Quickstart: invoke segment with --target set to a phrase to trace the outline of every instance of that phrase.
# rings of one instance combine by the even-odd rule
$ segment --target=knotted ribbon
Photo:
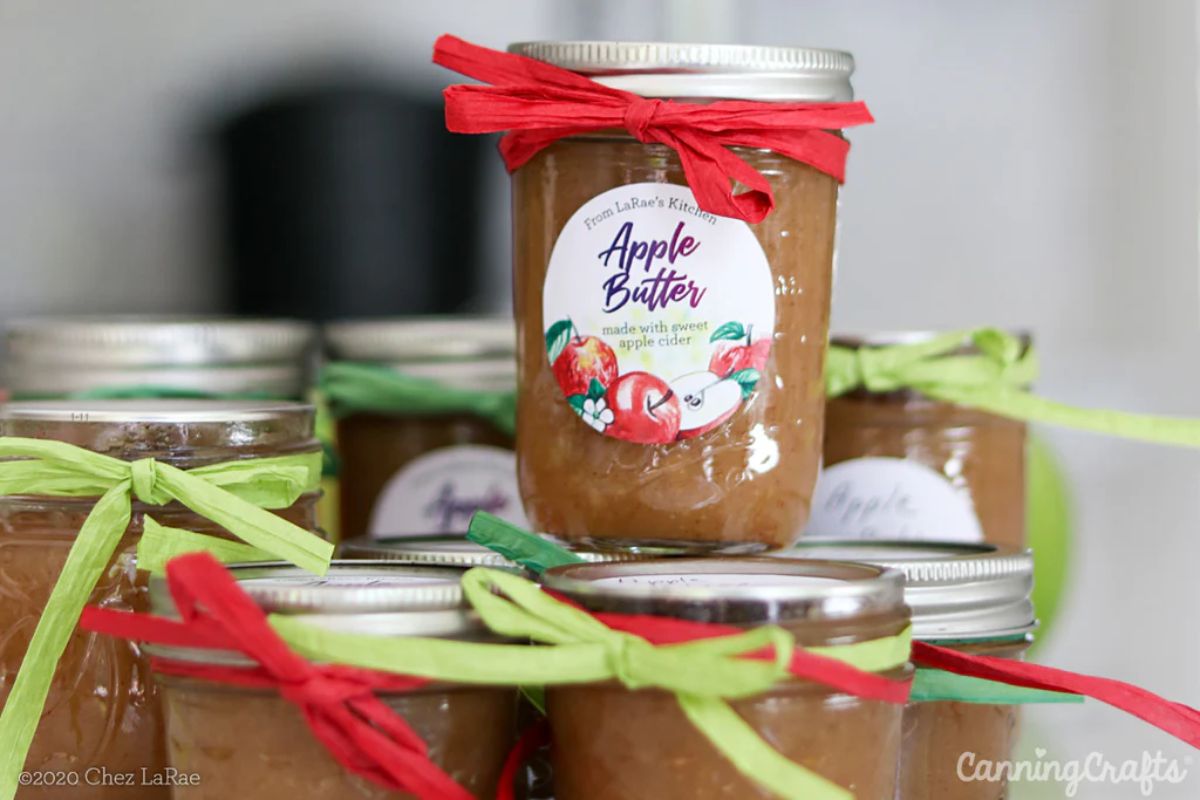
[[[338,665],[316,665],[294,653],[268,624],[268,619],[255,602],[240,589],[233,578],[209,553],[177,557],[166,566],[168,584],[181,621],[92,607],[85,609],[81,622],[85,629],[118,637],[168,646],[235,651],[253,660],[254,666],[234,667],[155,657],[151,665],[158,673],[254,689],[274,690],[300,710],[313,735],[345,769],[387,789],[410,793],[427,800],[469,800],[473,796],[430,760],[427,746],[402,717],[383,702],[376,693],[415,691],[429,682],[425,679]]]
[[[774,209],[774,198],[767,178],[727,148],[740,147],[769,150],[815,168],[842,181],[849,144],[833,131],[874,121],[863,103],[795,103],[728,100],[702,104],[645,98],[631,92],[610,88],[576,73],[534,59],[477,46],[445,34],[435,42],[433,62],[490,85],[451,85],[444,92],[447,128],[453,132],[474,134],[507,131],[499,147],[509,171],[514,171],[557,140],[574,135],[621,128],[642,143],[660,143],[675,151],[699,206],[709,212],[757,224]],[[745,192],[734,194],[734,183],[749,187]]]
[[[57,665],[87,601],[114,554],[131,521],[133,499],[154,507],[177,501],[256,548],[315,573],[325,573],[334,546],[266,509],[289,508],[304,492],[315,490],[320,478],[320,453],[313,453],[221,463],[185,471],[150,458],[129,462],[59,441],[0,436],[0,458],[12,460],[0,461],[0,495],[26,495],[64,497],[99,497],[79,531],[44,608],[0,716],[0,798],[12,798]]]
[[[1045,423],[1137,440],[1180,446],[1200,447],[1200,420],[1080,408],[1037,397],[1026,389],[1037,376],[1037,355],[1017,338],[1000,330],[981,328],[976,330],[947,333],[919,343],[855,348],[830,345],[826,365],[826,389],[828,397],[837,397],[860,388],[879,394],[908,388],[937,400],[1028,422]],[[964,353],[963,348],[973,344],[979,353]]]
[[[380,412],[416,415],[471,414],[487,421],[503,432],[512,435],[515,431],[515,391],[490,391],[461,389],[431,379],[404,374],[383,366],[350,362],[335,362],[327,365],[321,372],[320,386],[334,414],[338,416],[356,412]]]

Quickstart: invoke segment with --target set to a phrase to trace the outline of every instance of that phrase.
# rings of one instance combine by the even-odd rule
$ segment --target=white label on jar
[[[700,435],[725,423],[753,395],[769,357],[775,322],[775,293],[768,259],[747,223],[701,211],[689,187],[658,183],[636,183],[605,191],[582,205],[566,223],[551,253],[544,286],[543,317],[547,354],[560,390],[584,423],[606,436],[647,444],[663,444]]]
[[[824,469],[818,479],[806,536],[822,537],[878,539],[939,540],[965,542],[983,541],[983,532],[969,497],[955,489],[944,476],[923,464],[899,458],[867,457],[841,462]]]
[[[478,510],[489,512],[520,526],[527,527],[517,486],[515,454],[509,450],[497,447],[477,445],[458,445],[439,449],[423,455],[408,463],[389,479],[377,498],[371,515],[368,532],[372,538],[450,533],[461,534],[466,532],[471,516]]]
[[[844,582],[837,579],[813,576],[761,573],[702,573],[698,574],[645,574],[600,578],[592,582],[599,586],[631,586],[670,587],[710,587],[731,588],[750,587],[754,588],[781,587],[792,589],[827,589]]]

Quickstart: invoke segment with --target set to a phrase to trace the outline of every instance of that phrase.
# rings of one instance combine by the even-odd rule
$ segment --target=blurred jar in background
[[[511,320],[476,316],[332,323],[324,328],[330,363],[325,368],[322,385],[336,420],[342,537],[382,537],[466,532],[471,515],[481,509],[526,526],[517,487],[513,448],[514,334]]]
[[[1026,538],[1026,423],[930,398],[907,388],[882,394],[860,389],[827,401],[823,469],[818,482],[806,535],[812,537],[883,539],[931,539],[1024,546]],[[850,348],[875,347],[923,342],[936,334],[912,332],[863,336],[834,336],[833,345]],[[964,346],[963,354],[978,352]]]
[[[6,332],[5,385],[13,399],[82,397],[93,398],[133,398],[178,397],[226,399],[303,399],[309,390],[316,340],[316,326],[294,320],[128,316],[124,317],[41,317],[10,322]]]

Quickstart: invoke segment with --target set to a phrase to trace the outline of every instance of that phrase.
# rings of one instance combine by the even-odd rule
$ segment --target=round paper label
[[[548,359],[564,397],[584,422],[603,435],[645,444],[663,444],[700,435],[722,425],[753,395],[769,357],[775,320],[775,296],[768,259],[747,223],[700,211],[689,188],[672,184],[638,183],[614,188],[590,199],[569,218],[552,250],[544,286],[543,312]]]
[[[376,500],[367,531],[372,538],[466,532],[471,516],[478,510],[486,511],[523,527],[528,526],[522,507],[517,485],[515,453],[504,448],[476,445],[461,445],[438,449],[412,460],[390,478]]]
[[[983,532],[970,499],[953,487],[945,477],[923,464],[899,458],[867,457],[845,461],[823,469],[818,480],[806,536],[821,537],[880,539],[939,540],[965,542],[983,542]]]

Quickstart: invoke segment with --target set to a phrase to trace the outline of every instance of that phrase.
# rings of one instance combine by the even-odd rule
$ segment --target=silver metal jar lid
[[[282,397],[300,397],[304,393],[316,339],[316,326],[296,320],[187,317],[117,317],[33,318],[9,323],[6,333],[6,385],[15,396],[57,396],[103,389],[149,386],[214,394],[257,394]]]
[[[785,560],[757,557],[711,557],[563,566],[547,570],[542,577],[544,585],[593,608],[675,616],[706,621],[747,622],[771,622],[789,620],[837,620],[897,610],[903,606],[902,575],[865,564],[810,560]]]
[[[914,637],[920,640],[985,640],[1021,636],[1031,633],[1037,625],[1031,597],[1033,585],[1033,556],[1031,551],[985,544],[897,541],[825,540],[800,541],[793,549],[773,552],[771,556],[795,562],[810,559],[831,560],[864,563],[899,571],[905,578],[905,601],[912,610]]]
[[[194,400],[182,399],[100,400],[36,400],[11,402],[0,405],[0,434],[15,435],[8,430],[14,424],[48,422],[178,424],[221,423],[240,423],[284,421],[312,415],[314,410],[310,404],[282,401]]]
[[[335,560],[323,578],[282,562],[228,565],[230,571],[243,590],[267,613],[282,614],[314,626],[336,631],[385,636],[413,636],[446,637],[477,635],[485,631],[480,620],[467,608],[459,580],[464,570],[443,567],[390,564],[374,561]],[[175,618],[178,614],[164,576],[153,576],[148,587],[152,612]],[[174,658],[223,662],[241,659],[236,654],[176,648],[161,648],[157,651]]]
[[[726,44],[697,44],[650,42],[572,41],[564,42],[523,42],[510,45],[508,50],[585,75],[603,85],[652,98],[718,98],[775,101],[838,102],[854,99],[850,80],[855,62],[849,53],[825,49]]]
[[[423,536],[385,537],[360,536],[343,541],[339,547],[339,553],[345,557],[414,564],[431,564],[464,568],[480,567],[521,568],[518,564],[462,535],[446,534]],[[633,553],[571,549],[573,553],[589,563],[643,560],[650,558]]]
[[[516,379],[515,348],[515,328],[512,319],[496,317],[415,317],[398,319],[333,322],[324,327],[324,338],[329,357],[334,360],[372,363],[387,366],[407,375],[434,380],[459,388],[504,391],[514,389]]]

